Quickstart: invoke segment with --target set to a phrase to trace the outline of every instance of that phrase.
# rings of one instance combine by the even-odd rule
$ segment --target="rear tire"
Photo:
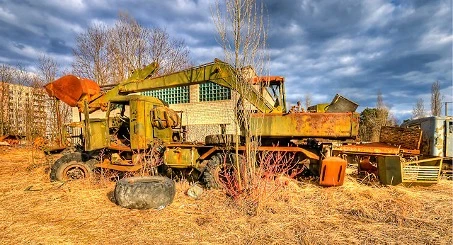
[[[206,168],[203,173],[203,181],[206,187],[206,188],[210,189],[211,188],[216,189],[220,188],[221,184],[219,181],[220,165],[220,161],[219,154],[217,154],[212,156],[207,165]]]
[[[166,177],[158,176],[146,176],[144,177],[132,177],[119,180],[116,184],[114,192],[115,202],[122,207],[132,209],[162,209],[171,204],[174,198],[176,190],[174,181]]]
[[[90,159],[88,155],[77,152],[73,153],[69,153],[65,155],[60,158],[52,165],[50,173],[50,181],[62,181],[75,180],[87,178],[91,177],[94,166],[98,161],[94,159]]]
[[[207,189],[218,189],[223,188],[225,181],[226,176],[231,178],[235,178],[234,174],[235,154],[229,153],[231,154],[225,154],[220,153],[213,155],[209,161],[203,174],[203,181]]]

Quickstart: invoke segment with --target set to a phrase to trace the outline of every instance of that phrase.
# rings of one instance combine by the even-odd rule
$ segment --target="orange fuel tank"
[[[320,180],[319,184],[322,186],[339,186],[343,185],[346,169],[347,162],[343,159],[338,157],[328,157],[322,161],[320,175]]]

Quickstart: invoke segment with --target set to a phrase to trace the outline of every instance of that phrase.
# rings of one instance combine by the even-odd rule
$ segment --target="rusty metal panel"
[[[329,105],[326,110],[326,112],[334,112],[338,113],[343,112],[355,112],[358,106],[358,104],[338,94],[336,94],[336,95],[332,101]]]
[[[359,113],[303,113],[275,114],[266,114],[258,113],[252,115],[251,122],[252,132],[253,132],[263,137],[305,137],[339,138],[354,138],[358,135],[359,121]]]
[[[167,148],[164,154],[164,163],[168,166],[176,168],[185,168],[196,165],[196,161],[200,156],[197,149],[195,147],[187,148],[181,148],[177,147],[179,148],[175,148],[169,149]]]
[[[378,176],[381,183],[385,185],[397,185],[401,183],[402,183],[401,170],[401,166],[402,164],[399,156],[380,156],[377,158],[378,172]]]
[[[349,145],[344,145],[334,148],[334,151],[338,151],[344,153],[369,154],[388,155],[395,155],[399,154],[400,150],[400,148],[399,147],[386,144],[384,143],[374,142],[372,143],[355,144]]]
[[[380,137],[379,142],[399,146],[401,146],[401,148],[414,150],[415,149],[419,149],[420,147],[422,132],[420,129],[416,128],[393,127],[389,126],[382,126],[380,132]]]

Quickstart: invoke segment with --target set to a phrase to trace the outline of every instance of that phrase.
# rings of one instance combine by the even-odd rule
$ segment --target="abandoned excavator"
[[[226,159],[237,151],[242,154],[245,150],[245,136],[243,132],[238,133],[240,137],[226,134],[208,135],[203,143],[185,141],[177,129],[181,122],[179,115],[163,101],[157,98],[137,94],[138,92],[212,82],[237,92],[241,98],[252,104],[255,109],[250,116],[252,135],[261,138],[257,153],[272,152],[291,152],[295,154],[295,161],[300,164],[309,162],[316,173],[323,174],[319,169],[324,163],[335,162],[344,167],[347,161],[332,155],[333,146],[353,141],[357,138],[359,125],[359,114],[355,112],[357,104],[337,94],[332,103],[315,106],[309,111],[287,111],[283,77],[251,77],[247,79],[238,79],[237,71],[229,64],[216,59],[216,61],[162,76],[153,76],[158,64],[153,63],[135,72],[127,79],[106,92],[102,92],[96,82],[71,75],[65,76],[45,86],[48,94],[79,110],[80,122],[77,126],[81,128],[82,147],[79,151],[67,154],[56,160],[51,169],[50,177],[52,181],[84,178],[91,175],[94,168],[102,168],[124,172],[143,171],[155,166],[153,159],[162,159],[160,166],[167,171],[173,169],[186,169],[195,174],[197,179],[201,179],[207,182],[217,179],[212,176],[218,173],[212,166],[218,166],[219,159]],[[342,184],[342,176],[334,174],[332,185]],[[106,114],[103,118],[90,118],[94,111],[101,111]]]

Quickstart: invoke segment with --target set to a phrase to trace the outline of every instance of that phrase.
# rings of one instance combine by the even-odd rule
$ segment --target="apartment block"
[[[0,82],[0,133],[22,136],[31,135],[45,135],[47,128],[49,109],[48,96],[43,88],[37,88],[4,82]]]

